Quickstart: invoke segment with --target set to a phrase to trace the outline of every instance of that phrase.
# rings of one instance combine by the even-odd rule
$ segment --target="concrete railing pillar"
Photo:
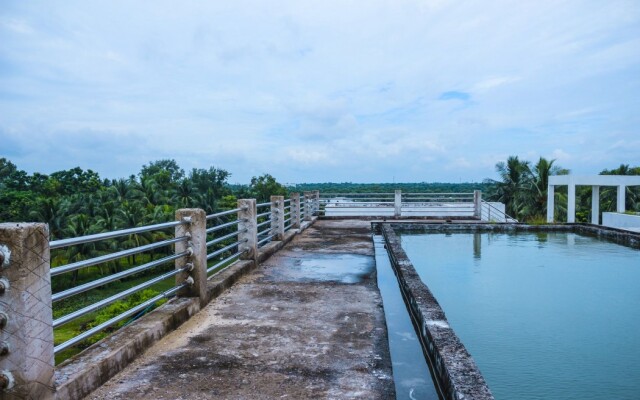
[[[599,191],[600,187],[598,186],[592,186],[592,208],[591,223],[596,225],[599,224],[599,211],[600,195]]]
[[[271,234],[275,236],[271,239],[277,241],[282,241],[284,238],[284,196],[274,196],[272,195],[270,199],[271,203]]]
[[[0,399],[52,399],[54,394],[54,348],[53,341],[49,238],[48,227],[44,224],[22,223],[0,223]]]
[[[482,192],[479,190],[474,190],[473,195],[474,195],[473,199],[474,203],[474,217],[481,219],[482,215]]]
[[[299,229],[301,221],[300,212],[300,193],[291,193],[290,198],[291,200],[290,205],[291,227],[293,229]]]
[[[401,217],[402,209],[402,194],[401,190],[395,190],[394,201],[394,217],[398,218]]]
[[[626,202],[625,196],[626,192],[626,186],[624,185],[621,185],[617,186],[617,210],[615,210],[619,213],[624,213],[626,210],[626,206],[625,202]]]
[[[313,198],[314,192],[309,191],[305,191],[307,192],[304,192],[304,220],[306,221],[310,221],[312,220],[313,212]]]
[[[314,197],[313,195],[314,203],[313,201],[314,206],[313,215],[319,215],[320,209],[320,193],[317,189],[316,191],[313,191]]]
[[[554,221],[554,217],[555,203],[554,205],[555,196],[554,192],[555,186],[551,185],[548,185],[547,196],[547,223],[551,223]]]
[[[176,275],[176,285],[181,284],[191,277],[193,281],[190,286],[180,291],[177,295],[187,297],[199,297],[201,304],[205,304],[207,299],[206,280],[207,282],[207,256],[206,233],[206,214],[204,210],[200,209],[180,209],[175,212],[175,217],[176,221],[191,221],[187,223],[175,227],[175,238],[190,236],[188,241],[179,242],[175,244],[175,252],[178,253],[189,251],[191,255],[175,260],[175,269],[182,269],[186,266],[190,267],[189,271],[181,272]]]
[[[252,260],[257,265],[258,256],[257,245],[257,214],[256,199],[240,199],[237,204],[239,209],[238,214],[238,218],[239,222],[238,227],[239,231],[238,235],[238,239],[241,243],[239,247],[242,253],[239,258],[242,260]]]

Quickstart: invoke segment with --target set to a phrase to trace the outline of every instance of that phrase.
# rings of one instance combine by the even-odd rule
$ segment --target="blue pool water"
[[[568,233],[534,233],[512,234],[496,233],[412,234],[402,233],[402,245],[422,279],[437,298],[453,328],[474,358],[497,399],[640,399],[640,251],[594,238]]]

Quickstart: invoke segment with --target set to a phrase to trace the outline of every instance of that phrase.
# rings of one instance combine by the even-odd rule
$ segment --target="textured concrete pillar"
[[[312,220],[313,210],[313,197],[314,193],[310,191],[306,191],[305,193],[304,191],[304,220],[306,221],[310,221]]]
[[[190,272],[182,272],[176,275],[176,285],[181,284],[190,277],[193,279],[193,284],[177,293],[179,296],[192,297],[199,297],[201,304],[205,304],[207,299],[206,280],[207,282],[207,257],[206,234],[206,214],[204,210],[200,209],[180,209],[175,212],[175,221],[190,220],[190,223],[179,225],[175,227],[175,238],[191,235],[189,240],[176,243],[175,248],[176,253],[181,253],[190,249],[191,255],[187,257],[183,257],[175,261],[175,269],[182,269],[188,264],[192,265]]]
[[[567,222],[570,223],[575,223],[575,207],[576,203],[575,192],[575,185],[573,184],[569,184],[568,187],[568,193],[567,216]]]
[[[27,224],[5,223],[0,225],[0,273],[4,288],[0,298],[0,386],[4,386],[0,391],[0,399],[53,399],[54,356],[51,299],[49,239],[48,227],[44,224]]]
[[[313,191],[314,197],[314,208],[313,215],[319,215],[320,209],[320,193],[317,189],[316,191]]]
[[[290,197],[291,199],[290,206],[291,228],[294,229],[299,229],[301,221],[300,214],[300,193],[291,193]]]
[[[271,234],[275,236],[271,239],[277,241],[282,241],[284,237],[284,196],[271,196]]]
[[[624,213],[626,210],[625,198],[626,190],[626,186],[622,185],[618,185],[620,186],[617,186],[617,210],[615,210],[619,213]]]
[[[547,198],[547,222],[550,223],[554,222],[555,199],[555,195],[554,192],[555,186],[551,185],[548,185]]]
[[[483,193],[479,190],[474,190],[474,217],[481,219],[482,203],[482,198],[481,193]]]
[[[591,223],[596,225],[599,224],[599,211],[600,195],[599,191],[600,187],[598,186],[592,186],[592,208]]]
[[[398,218],[401,217],[402,205],[402,194],[401,190],[395,190],[394,201],[394,217]]]
[[[257,247],[257,214],[256,199],[240,199],[237,204],[239,209],[238,216],[239,221],[238,230],[239,228],[238,241],[244,242],[240,244],[240,251],[243,252],[240,256],[240,260],[253,260],[257,264],[257,258],[258,254]]]

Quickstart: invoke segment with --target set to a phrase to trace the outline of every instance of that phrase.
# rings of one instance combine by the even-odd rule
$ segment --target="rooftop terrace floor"
[[[124,370],[86,398],[93,399],[204,399],[341,398],[393,399],[395,395],[382,300],[376,284],[376,271],[370,222],[354,220],[319,220],[176,330],[158,342]]]

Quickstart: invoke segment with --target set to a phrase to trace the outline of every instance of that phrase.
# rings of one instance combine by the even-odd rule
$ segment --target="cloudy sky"
[[[589,174],[624,163],[640,166],[640,1],[578,1],[540,0],[524,1],[398,0],[336,1],[40,1],[0,1],[0,157],[6,157],[27,171],[48,173],[77,166],[97,171],[105,178],[125,177],[153,159],[174,158],[185,169],[215,166],[232,172],[231,181],[245,183],[253,176],[269,172],[282,182],[476,181],[495,176],[494,164],[512,154],[534,161],[540,156],[552,158],[576,174]]]

